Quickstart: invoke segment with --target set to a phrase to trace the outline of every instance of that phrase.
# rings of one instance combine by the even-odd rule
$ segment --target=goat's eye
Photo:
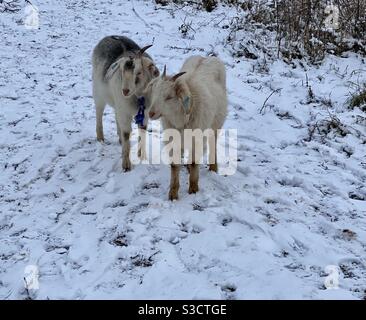
[[[167,101],[172,99],[174,97],[170,96],[167,96],[165,100]]]

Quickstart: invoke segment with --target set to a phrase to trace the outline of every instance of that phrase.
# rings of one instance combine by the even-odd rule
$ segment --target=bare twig
[[[138,18],[144,23],[146,27],[150,27],[150,25],[139,15],[134,6],[133,6],[132,10],[135,14],[137,18]]]
[[[266,104],[272,95],[281,91],[282,89],[283,88],[280,88],[273,90],[270,95],[266,98],[260,110],[260,114],[262,114],[263,116],[266,106]]]
[[[1,1],[0,2],[0,11],[3,12],[10,12],[12,13],[20,11],[21,9],[20,5],[18,0],[14,0],[8,1],[3,0]]]
[[[147,27],[151,29],[154,29],[153,26],[156,26],[160,28],[161,29],[162,29],[164,28],[160,25],[156,23],[152,23],[150,24],[145,20],[141,17],[137,11],[134,6],[134,2],[132,2],[132,10],[138,19],[140,19],[145,25]],[[157,31],[156,28],[155,31]]]

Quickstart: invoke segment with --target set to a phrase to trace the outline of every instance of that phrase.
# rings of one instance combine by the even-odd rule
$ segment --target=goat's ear
[[[190,96],[185,96],[182,101],[183,108],[185,113],[188,114],[189,114],[191,110],[190,111],[191,107],[191,100]]]
[[[121,61],[117,61],[113,63],[112,63],[108,69],[106,73],[105,78],[106,80],[110,80],[114,74],[118,69],[119,67],[119,62]]]
[[[184,82],[179,82],[181,83],[176,83],[174,87],[175,87],[176,96],[177,96],[183,107],[185,114],[189,114],[191,111],[191,96],[190,91],[188,87]]]
[[[148,68],[150,73],[151,74],[153,78],[158,77],[160,74],[159,70],[157,68],[154,64],[150,64]]]

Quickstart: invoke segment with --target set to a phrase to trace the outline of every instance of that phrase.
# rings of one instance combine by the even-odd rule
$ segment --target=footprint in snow
[[[232,284],[226,284],[221,286],[221,290],[223,294],[225,299],[228,300],[234,300],[236,297],[235,293],[237,289],[236,285]]]
[[[115,180],[112,176],[107,183],[105,187],[106,192],[111,193],[113,193],[115,190]]]

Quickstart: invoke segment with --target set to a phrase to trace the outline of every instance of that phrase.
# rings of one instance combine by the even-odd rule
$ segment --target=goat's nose
[[[125,97],[126,96],[128,95],[130,90],[128,89],[124,89],[122,90]]]
[[[155,113],[155,112],[150,111],[149,113],[149,117],[152,118],[154,117]]]

